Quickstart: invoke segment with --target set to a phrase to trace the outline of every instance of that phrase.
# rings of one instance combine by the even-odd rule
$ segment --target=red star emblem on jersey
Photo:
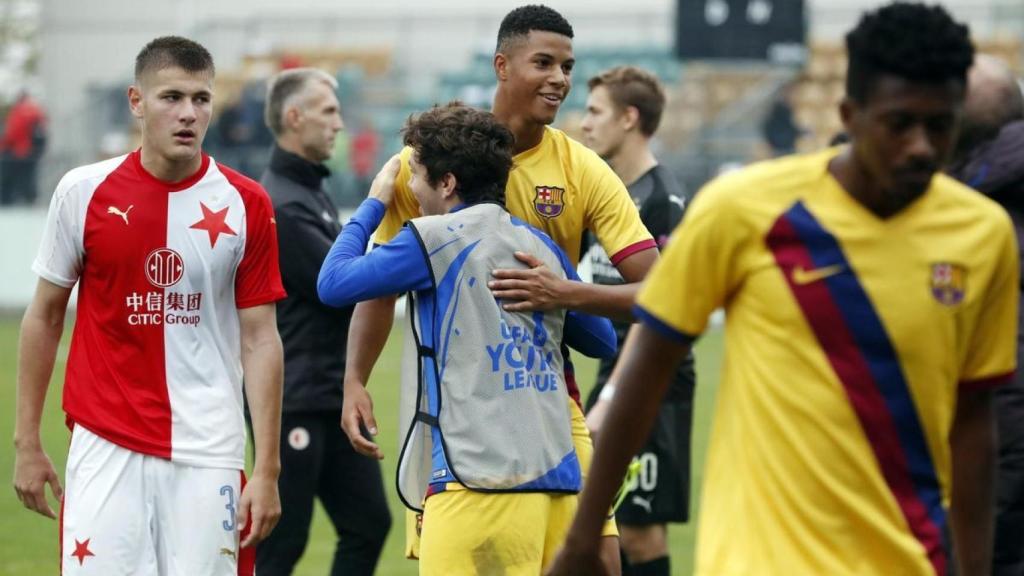
[[[85,558],[95,556],[93,552],[89,550],[88,546],[91,539],[86,539],[83,543],[76,539],[75,540],[75,551],[69,556],[75,557],[79,560],[80,566],[84,564]]]
[[[215,247],[216,242],[220,234],[236,236],[238,234],[228,226],[225,221],[227,216],[228,206],[217,212],[211,211],[206,205],[200,202],[203,218],[189,227],[193,229],[207,230],[212,248]]]

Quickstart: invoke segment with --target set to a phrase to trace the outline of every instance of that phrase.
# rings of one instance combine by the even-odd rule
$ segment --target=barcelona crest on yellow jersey
[[[963,299],[966,288],[966,269],[961,265],[945,262],[931,264],[932,271],[930,285],[932,295],[941,303],[948,306],[958,305]]]
[[[536,193],[534,200],[534,205],[535,209],[540,216],[546,218],[553,218],[558,216],[562,213],[564,206],[564,188],[548,186],[535,186]]]

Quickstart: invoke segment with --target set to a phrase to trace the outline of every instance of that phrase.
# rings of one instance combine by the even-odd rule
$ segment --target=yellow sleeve
[[[697,194],[682,222],[677,226],[661,256],[646,278],[637,298],[637,317],[663,334],[678,341],[689,341],[702,333],[712,312],[723,306],[730,296],[742,283],[742,251],[755,231],[736,216],[735,195],[730,193],[729,185],[713,183]]]
[[[1003,215],[1005,224],[1001,228],[999,236],[999,251],[990,282],[977,310],[973,330],[967,342],[960,378],[962,389],[982,389],[1001,385],[1012,378],[1016,365],[1019,293],[1019,263],[1016,236],[1007,216]]]
[[[580,188],[583,194],[586,207],[585,226],[593,232],[614,265],[632,254],[648,248],[657,248],[656,243],[644,225],[637,209],[626,187],[612,169],[592,151],[584,150],[578,152],[582,165]]]
[[[400,153],[401,166],[396,178],[394,199],[388,208],[380,225],[373,235],[372,240],[373,244],[385,244],[395,237],[407,221],[419,216],[420,212],[419,204],[409,187],[409,182],[411,175],[409,164],[409,158],[412,152],[412,147],[405,146]]]

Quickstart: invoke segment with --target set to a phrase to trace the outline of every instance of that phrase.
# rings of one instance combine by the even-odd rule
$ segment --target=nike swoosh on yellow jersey
[[[808,270],[802,267],[795,267],[792,274],[793,283],[797,285],[805,285],[822,280],[840,273],[845,269],[845,265],[839,264]]]

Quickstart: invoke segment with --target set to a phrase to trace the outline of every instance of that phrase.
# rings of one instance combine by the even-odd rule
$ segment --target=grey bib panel
[[[454,480],[474,490],[578,492],[581,475],[571,436],[569,398],[566,390],[560,349],[565,311],[519,313],[504,311],[486,286],[495,268],[524,268],[514,255],[515,250],[531,254],[542,260],[550,270],[565,277],[559,258],[531,227],[513,222],[508,212],[498,205],[481,203],[447,215],[418,218],[409,223],[421,240],[433,274],[435,289],[416,293],[409,302],[410,327],[405,344],[401,409],[401,421],[407,432],[399,465],[399,489],[407,505],[419,509],[430,483]]]

